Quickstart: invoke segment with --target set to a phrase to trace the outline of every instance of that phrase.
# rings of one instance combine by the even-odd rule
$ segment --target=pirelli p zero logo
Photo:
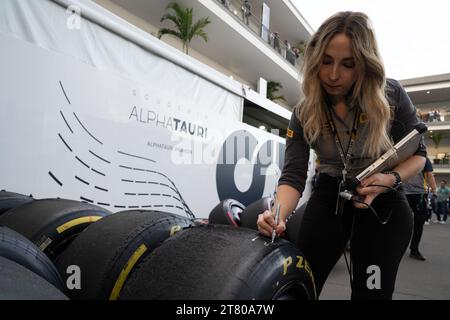
[[[293,138],[294,136],[294,131],[288,128],[287,131],[287,137],[289,138]]]

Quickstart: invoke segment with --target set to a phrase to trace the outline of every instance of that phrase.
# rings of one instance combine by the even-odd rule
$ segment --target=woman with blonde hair
[[[399,263],[408,246],[412,231],[412,214],[400,184],[418,173],[425,165],[426,147],[421,143],[414,155],[387,172],[377,173],[361,181],[356,191],[360,202],[343,200],[338,194],[343,183],[355,176],[418,125],[420,121],[416,116],[416,110],[405,91],[397,81],[386,78],[373,30],[366,14],[358,12],[340,12],[327,19],[314,34],[306,47],[303,66],[303,99],[293,112],[287,133],[285,163],[278,185],[277,200],[281,207],[279,223],[275,225],[274,214],[269,211],[260,214],[257,222],[260,233],[270,236],[274,229],[278,235],[285,231],[286,218],[296,208],[305,186],[310,148],[314,150],[318,157],[317,169],[319,173],[315,188],[307,204],[299,233],[297,246],[302,250],[310,264],[314,275],[317,292],[320,293],[330,272],[343,253],[346,243],[350,240],[351,248],[349,272],[352,290],[352,299],[392,299]]]

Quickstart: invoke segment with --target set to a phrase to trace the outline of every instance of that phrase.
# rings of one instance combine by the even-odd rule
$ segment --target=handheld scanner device
[[[427,130],[426,124],[420,123],[402,139],[359,174],[356,177],[347,179],[345,186],[345,190],[354,191],[362,180],[374,174],[394,167],[398,164],[404,161],[410,157],[416,152],[423,135]]]

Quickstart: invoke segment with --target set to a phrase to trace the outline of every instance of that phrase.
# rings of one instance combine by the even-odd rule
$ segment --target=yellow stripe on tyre
[[[71,220],[72,221],[67,222],[60,226],[56,228],[57,232],[60,234],[75,226],[86,223],[90,223],[95,222],[102,218],[101,216],[86,216],[88,217],[83,217]]]
[[[123,286],[129,274],[133,268],[136,263],[140,258],[147,250],[147,247],[143,244],[139,246],[139,247],[133,254],[128,261],[122,270],[114,286],[109,299],[112,300],[116,300],[119,296]]]

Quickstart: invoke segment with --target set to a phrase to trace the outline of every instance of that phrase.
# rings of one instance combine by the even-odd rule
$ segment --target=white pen
[[[281,204],[277,203],[275,217],[275,225],[278,226],[280,211],[280,205]],[[273,244],[276,236],[276,228],[274,228],[274,230],[272,232],[272,242]]]

